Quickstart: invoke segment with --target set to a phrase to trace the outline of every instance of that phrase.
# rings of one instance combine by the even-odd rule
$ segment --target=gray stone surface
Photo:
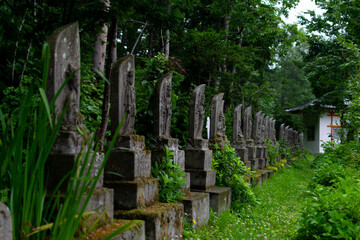
[[[175,149],[170,151],[174,153],[174,154],[173,158],[176,163],[179,164],[182,171],[185,171],[185,154],[184,150]],[[151,153],[151,165],[154,166],[155,166],[155,162],[160,161],[161,161],[165,154],[164,150],[160,149],[153,149]]]
[[[111,238],[113,240],[145,240],[145,222],[141,220],[136,220],[131,222],[131,220],[116,220],[116,218],[113,222],[106,225],[94,231],[87,235],[85,239],[90,240],[96,240],[103,239],[117,230],[125,225],[130,224],[124,231]]]
[[[134,55],[129,55],[118,60],[113,64],[110,75],[111,85],[111,132],[113,136],[118,126],[121,122],[124,117],[124,120],[120,130],[119,135],[129,135],[134,133],[134,127],[136,111],[135,90],[135,68]]]
[[[4,203],[0,202],[0,240],[12,240],[12,218],[9,209]]]
[[[233,123],[233,143],[235,144],[242,143],[244,140],[244,136],[242,130],[242,113],[241,115],[242,108],[242,104],[239,105],[234,108]]]
[[[252,139],[252,107],[250,106],[244,110],[243,125],[243,133],[246,140]]]
[[[177,203],[158,203],[154,205],[146,208],[130,210],[130,211],[115,211],[115,217],[125,219],[139,219],[145,221],[145,231],[146,239],[149,240],[177,239],[181,238],[180,235],[182,235],[183,231],[184,207],[183,204]]]
[[[186,169],[188,170],[186,171],[190,173],[190,186],[191,190],[205,190],[210,188],[214,186],[216,181],[216,171],[212,169],[210,170]]]
[[[185,169],[193,169],[210,170],[212,166],[212,150],[186,150],[185,153]]]
[[[222,138],[226,137],[225,134],[226,127],[225,124],[225,118],[223,110],[224,102],[223,97],[224,93],[220,93],[218,94],[212,98],[211,105],[210,135],[210,139],[218,138]]]
[[[299,140],[300,148],[303,149],[304,147],[304,134],[302,131],[299,135]]]
[[[149,151],[117,150],[111,152],[105,168],[105,179],[110,181],[133,180],[144,178],[151,178],[151,155]]]
[[[80,45],[78,25],[77,23],[73,23],[60,28],[54,31],[47,40],[50,47],[50,57],[48,77],[46,92],[47,98],[50,103],[68,77],[70,79],[58,96],[55,102],[55,115],[57,120],[63,111],[66,111],[59,134],[53,146],[52,151],[62,153],[76,153],[81,150],[82,136],[78,133],[77,128],[82,126],[83,119],[79,113],[80,95]]]
[[[220,216],[223,211],[230,210],[231,202],[231,188],[225,187],[218,187],[216,186],[211,189],[206,191],[210,196],[210,208]]]
[[[106,187],[114,189],[114,209],[117,210],[123,210],[121,209],[127,210],[149,206],[157,202],[159,198],[158,189],[158,180],[154,178],[150,178],[148,179],[144,179],[132,181],[106,181],[105,184]]]
[[[280,125],[279,136],[279,140],[285,141],[285,124],[284,123]]]
[[[95,211],[99,213],[98,216],[101,218],[105,218],[104,214],[106,214],[107,218],[112,219],[114,214],[114,193],[113,189],[111,189],[103,188],[99,190],[95,190],[90,199],[86,207],[85,212]]]
[[[185,195],[183,200],[185,216],[185,220],[189,222],[192,226],[194,228],[207,224],[209,218],[210,200],[209,193],[192,192]]]
[[[170,131],[172,112],[171,92],[172,84],[171,79],[172,81],[172,74],[168,74],[158,81],[156,86],[155,101],[153,113],[154,115],[154,130],[153,135],[154,139],[161,138],[170,138]]]
[[[196,139],[203,139],[202,136],[203,127],[205,118],[205,110],[204,105],[205,95],[204,93],[206,84],[202,84],[194,89],[190,102],[189,117],[189,140],[192,141]]]

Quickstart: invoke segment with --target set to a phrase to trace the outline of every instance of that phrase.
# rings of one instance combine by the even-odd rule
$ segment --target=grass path
[[[253,189],[260,204],[253,206],[248,206],[239,213],[225,213],[219,218],[212,215],[207,226],[195,231],[189,231],[184,234],[185,239],[247,239],[294,239],[296,235],[296,227],[298,223],[299,212],[302,210],[307,187],[312,177],[313,173],[310,167],[310,157],[299,159],[290,167],[279,171],[266,183]]]

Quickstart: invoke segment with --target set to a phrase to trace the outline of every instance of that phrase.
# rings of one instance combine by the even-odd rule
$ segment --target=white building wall
[[[322,143],[323,145],[323,142],[327,142],[331,141],[331,128],[329,127],[331,124],[331,116],[327,116],[329,115],[329,113],[325,113],[320,116],[319,126],[320,142],[319,140],[320,146],[320,152],[323,153],[324,151],[324,150],[321,146]],[[340,118],[337,116],[333,116],[333,123],[332,123],[334,126],[339,125],[340,125]]]

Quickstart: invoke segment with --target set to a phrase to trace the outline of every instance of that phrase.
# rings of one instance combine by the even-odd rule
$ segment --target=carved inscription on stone
[[[205,89],[206,84],[202,84],[194,89],[190,102],[189,121],[189,137],[191,140],[198,139],[202,139],[202,134],[205,117],[205,110],[204,106],[205,94],[204,95]]]
[[[243,127],[243,132],[245,139],[249,140],[250,138],[251,140],[252,126],[252,107],[250,106],[244,110]]]
[[[118,60],[112,67],[110,76],[111,82],[111,130],[113,135],[121,122],[124,116],[125,116],[122,126],[120,130],[119,135],[129,135],[134,133],[134,125],[136,112],[135,93],[135,70],[134,55],[130,55]]]
[[[157,82],[155,97],[154,116],[154,138],[170,138],[170,132],[172,112],[171,92],[172,86],[172,74],[166,74],[162,79]]]
[[[223,112],[224,100],[222,100],[224,94],[220,93],[213,97],[211,103],[211,119],[210,134],[210,138],[214,138],[218,137],[221,138],[225,137],[225,117]]]

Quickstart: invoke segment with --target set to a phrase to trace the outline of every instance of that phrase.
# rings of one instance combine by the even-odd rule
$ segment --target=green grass
[[[266,183],[254,188],[254,192],[257,197],[259,204],[248,206],[237,213],[233,212],[226,212],[219,218],[212,214],[210,218],[209,223],[206,227],[201,228],[196,231],[187,229],[184,234],[184,239],[209,239],[210,235],[212,239],[292,239],[296,237],[297,228],[299,216],[299,212],[303,209],[306,196],[307,187],[313,177],[313,172],[310,167],[312,157],[308,155],[307,157],[299,159],[290,166],[285,169],[279,171]]]

